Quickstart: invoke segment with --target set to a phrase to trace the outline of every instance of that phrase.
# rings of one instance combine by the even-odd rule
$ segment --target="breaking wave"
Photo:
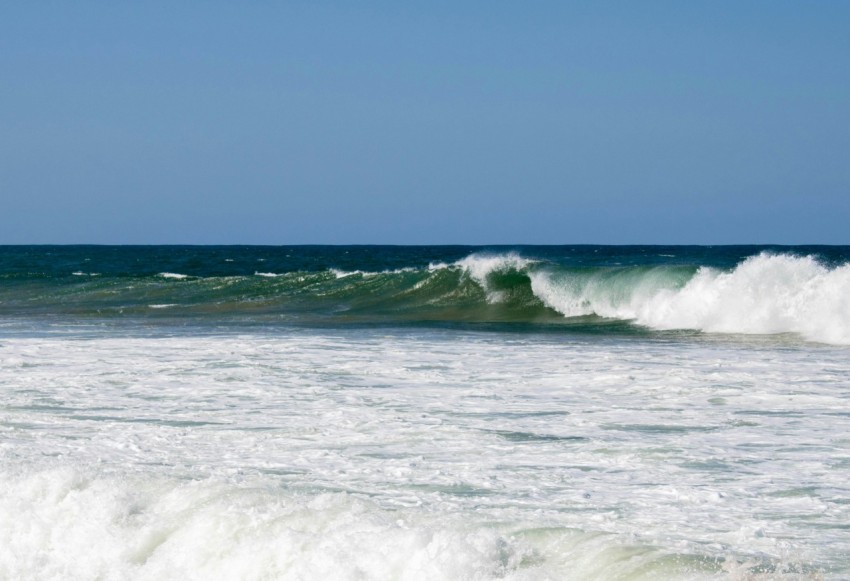
[[[255,273],[247,276],[191,276],[163,271],[154,276],[69,277],[66,282],[52,283],[42,277],[7,289],[0,299],[0,315],[67,314],[90,316],[196,317],[200,320],[231,317],[264,321],[400,323],[409,322],[516,322],[528,324],[608,325],[613,321],[636,328],[742,334],[795,334],[807,340],[835,344],[850,344],[850,264],[827,264],[812,256],[762,252],[727,268],[686,263],[581,265],[527,257],[514,253],[474,253],[453,262],[440,262],[382,270],[331,269]],[[150,305],[169,305],[168,309],[151,309]]]
[[[689,329],[715,333],[765,334],[795,333],[809,340],[839,344],[850,344],[850,264],[830,268],[813,257],[763,253],[747,259],[730,271],[707,267],[678,267],[674,266],[573,269],[560,269],[514,255],[482,257],[471,256],[451,266],[461,268],[485,290],[489,302],[505,301],[508,293],[495,287],[496,276],[523,272],[528,276],[532,293],[546,306],[569,318],[593,315],[603,318],[625,320],[658,330]]]
[[[745,260],[730,272],[703,266],[686,279],[666,266],[643,271],[595,272],[584,277],[546,272],[532,273],[532,288],[545,304],[568,317],[593,314],[603,317],[629,320],[654,329],[691,329],[716,333],[766,334],[796,333],[809,340],[850,345],[850,265],[829,268],[812,257],[762,254]]]

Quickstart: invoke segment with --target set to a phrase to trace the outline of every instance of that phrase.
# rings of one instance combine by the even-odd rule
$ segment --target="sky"
[[[457,1],[401,2],[339,1],[69,2],[43,1],[0,4],[0,244],[621,244],[850,243],[850,1],[549,2]]]

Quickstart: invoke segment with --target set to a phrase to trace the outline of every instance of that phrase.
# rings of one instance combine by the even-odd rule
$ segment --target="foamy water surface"
[[[741,336],[592,336],[427,329],[277,329],[269,331],[198,331],[7,333],[0,341],[0,578],[83,579],[837,579],[850,577],[850,354],[845,346],[810,345],[793,336],[747,339]]]

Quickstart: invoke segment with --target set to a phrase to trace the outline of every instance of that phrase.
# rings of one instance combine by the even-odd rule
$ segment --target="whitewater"
[[[1,247],[0,269],[0,579],[524,579],[845,579],[850,577],[850,276],[850,248],[694,247]]]
[[[549,306],[568,317],[593,314],[604,317],[630,320],[654,329],[692,329],[716,333],[766,334],[795,333],[809,340],[850,345],[850,267],[846,264],[833,268],[822,265],[814,257],[761,254],[747,259],[729,272],[702,266],[681,288],[671,285],[664,272],[654,269],[635,277],[626,272],[612,276],[608,273],[583,278],[559,276],[544,272],[532,274],[532,290]]]

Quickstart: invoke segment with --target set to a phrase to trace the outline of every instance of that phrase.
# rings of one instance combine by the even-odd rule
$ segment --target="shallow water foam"
[[[299,331],[198,336],[5,338],[0,345],[0,387],[5,396],[0,418],[0,545],[0,576],[137,579],[206,577],[213,571],[222,578],[459,579],[675,579],[840,577],[848,572],[850,415],[842,412],[850,371],[845,349],[767,342],[746,343],[638,340],[566,341],[548,336],[377,330]]]

